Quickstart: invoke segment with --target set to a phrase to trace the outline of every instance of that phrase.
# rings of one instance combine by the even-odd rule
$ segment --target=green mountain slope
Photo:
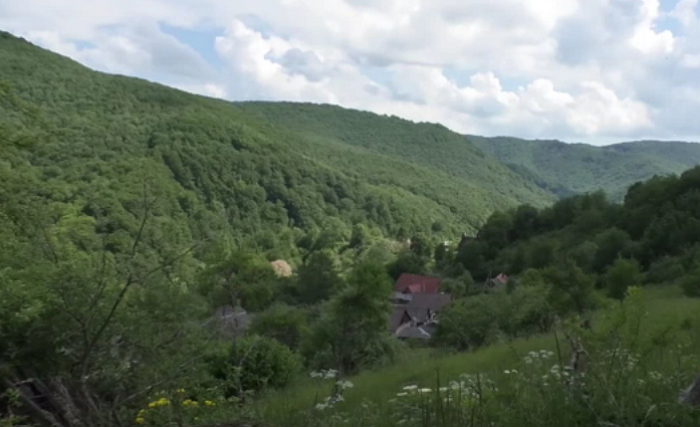
[[[248,239],[264,250],[292,246],[298,229],[311,229],[339,219],[346,224],[366,223],[393,237],[406,237],[421,230],[445,237],[478,227],[492,211],[527,202],[539,206],[552,202],[553,197],[517,175],[493,158],[441,126],[421,124],[333,107],[294,104],[230,103],[193,95],[141,80],[94,72],[70,60],[5,33],[0,34],[0,80],[8,83],[0,108],[4,146],[0,162],[0,198],[27,204],[32,211],[53,212],[54,221],[81,220],[94,221],[111,235],[137,232],[137,203],[147,192],[163,200],[158,214],[163,232],[182,243],[194,238],[228,235],[239,241]]]
[[[658,175],[677,174],[700,163],[700,144],[678,142],[644,141],[625,143],[601,147],[597,147],[583,144],[571,144],[550,140],[528,140],[506,137],[487,138],[476,136],[467,136],[468,140],[483,150],[491,153],[523,177],[561,197],[603,189],[613,198],[620,199],[631,184]]]

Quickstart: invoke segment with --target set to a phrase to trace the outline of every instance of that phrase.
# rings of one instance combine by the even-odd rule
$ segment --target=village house
[[[411,338],[426,339],[431,338],[437,324],[437,315],[441,309],[451,302],[451,296],[439,292],[441,278],[408,274],[402,274],[396,282],[392,299],[394,305],[389,327],[392,334],[401,339],[407,339]]]
[[[488,278],[485,284],[488,290],[493,291],[502,290],[506,288],[509,280],[509,278],[505,273],[501,273],[494,278]]]

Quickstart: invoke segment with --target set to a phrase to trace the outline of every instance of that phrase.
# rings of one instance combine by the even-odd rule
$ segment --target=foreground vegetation
[[[693,426],[700,420],[700,412],[678,401],[679,392],[687,387],[697,376],[697,355],[700,345],[697,327],[700,323],[700,301],[684,298],[679,288],[665,286],[660,288],[631,291],[624,304],[613,303],[597,312],[593,330],[582,329],[572,322],[565,322],[551,334],[499,343],[467,354],[441,355],[427,349],[409,351],[393,366],[339,380],[334,376],[312,375],[287,390],[274,393],[244,408],[233,406],[207,409],[204,413],[211,417],[218,411],[232,419],[259,419],[272,426],[470,426],[495,424],[505,426],[579,426],[602,425],[637,426]],[[159,425],[164,414],[173,412],[172,408],[155,408],[144,413],[144,422]],[[585,350],[576,366],[571,364],[571,336],[576,336],[579,348]]]

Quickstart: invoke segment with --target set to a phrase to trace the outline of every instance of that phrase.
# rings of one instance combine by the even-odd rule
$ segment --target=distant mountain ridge
[[[602,189],[614,200],[620,200],[628,187],[636,182],[645,180],[655,175],[678,174],[700,163],[700,144],[674,141],[643,141],[627,142],[600,147],[577,143],[572,144],[554,140],[528,140],[509,137],[485,137],[469,135],[466,139],[483,150],[493,155],[522,177],[534,183],[559,197],[589,192]]]
[[[422,123],[329,105],[281,102],[231,102],[194,95],[143,80],[95,72],[67,58],[35,46],[8,33],[0,32],[0,134],[4,129],[37,136],[35,143],[4,149],[0,172],[8,174],[0,184],[0,193],[43,200],[67,217],[105,215],[112,220],[110,230],[128,230],[133,200],[141,195],[143,179],[148,179],[154,193],[167,195],[163,214],[182,237],[229,233],[237,240],[252,239],[263,251],[289,244],[299,229],[310,230],[341,222],[348,226],[363,224],[382,231],[387,236],[403,238],[422,231],[440,240],[478,229],[492,212],[524,204],[543,207],[566,195],[604,189],[618,199],[629,185],[657,174],[677,173],[700,160],[700,147],[677,143],[662,146],[649,141],[601,148],[577,144],[460,135],[439,124]],[[41,126],[1,98],[5,87],[20,103],[40,117]]]

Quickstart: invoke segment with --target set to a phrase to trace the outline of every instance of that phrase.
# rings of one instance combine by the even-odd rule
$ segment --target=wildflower
[[[421,393],[430,393],[432,390],[429,388],[422,388],[418,391]]]
[[[318,410],[323,410],[327,408],[328,406],[327,404],[323,403],[318,403],[315,408]]]
[[[397,397],[404,397],[408,395],[408,393],[404,392],[399,392],[401,393],[397,393]]]
[[[180,394],[184,394],[185,392],[186,391],[182,388],[178,389],[175,391]]]
[[[195,402],[194,403],[191,399],[187,399],[182,402],[183,407],[184,406],[190,406],[194,404]]]
[[[205,400],[205,405],[208,406],[215,406],[215,403],[209,400]]]
[[[148,405],[149,408],[156,408],[158,406],[158,402],[156,401],[152,402],[151,401]]]
[[[440,387],[439,390],[441,392],[446,392],[448,391],[448,387]]]
[[[510,370],[506,370],[505,369],[504,374],[508,375],[512,373],[511,372]]]
[[[532,364],[533,360],[531,357],[525,357],[524,360],[526,364]]]
[[[135,423],[138,424],[143,424],[145,421],[146,420],[142,417],[138,417],[135,419]]]
[[[403,390],[412,391],[417,390],[418,387],[415,385],[411,385],[403,387]]]
[[[138,416],[143,416],[147,411],[146,409],[142,409],[138,412]]]
[[[336,384],[342,389],[353,388],[354,386],[354,384],[352,382],[348,381],[338,381]]]
[[[157,406],[166,406],[170,404],[170,401],[167,399],[163,397],[164,398],[160,398],[156,403]]]

